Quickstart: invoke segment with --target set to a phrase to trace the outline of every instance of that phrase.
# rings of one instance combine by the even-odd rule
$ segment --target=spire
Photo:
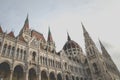
[[[95,45],[94,41],[92,39],[89,35],[89,34],[85,28],[82,22],[81,23],[83,30],[84,37],[85,41],[85,45],[87,46],[91,44],[94,45]]]
[[[107,51],[101,41],[99,40],[100,45],[101,47],[102,53],[104,57],[110,57],[109,53]]]
[[[85,28],[83,24],[82,23],[83,32],[84,36],[85,44],[86,51],[89,57],[93,56],[93,54],[94,52],[94,55],[97,55],[95,56],[100,55],[99,51],[91,37],[90,38],[89,34]],[[92,55],[88,54],[90,53],[92,54]],[[88,53],[88,52],[89,52],[89,53]]]
[[[28,15],[28,13],[23,27],[25,30],[28,29],[29,29],[29,24]]]
[[[24,25],[20,32],[19,33],[19,37],[24,31],[29,29],[29,25],[28,14],[27,15],[27,16],[25,20]]]
[[[86,33],[87,31],[84,26],[82,22],[81,23],[83,29],[83,33]]]
[[[67,40],[70,41],[71,39],[68,32],[67,33]]]
[[[49,42],[53,42],[52,34],[51,33],[50,28],[49,26],[48,37],[47,41]]]

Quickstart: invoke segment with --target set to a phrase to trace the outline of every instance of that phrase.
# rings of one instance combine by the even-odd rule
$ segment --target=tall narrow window
[[[3,50],[2,52],[4,55],[7,49],[7,44],[4,44]]]
[[[42,63],[43,65],[42,60],[42,56],[40,56],[41,65]]]
[[[23,50],[21,48],[20,55],[20,59],[22,59],[23,54]]]
[[[65,63],[65,69],[67,69],[67,63]]]
[[[12,47],[11,55],[13,58],[14,55],[15,47]]]
[[[88,68],[87,67],[86,71],[89,76],[90,73],[90,69]]]
[[[45,58],[45,63],[47,66],[47,58]]]
[[[36,57],[36,53],[34,51],[32,55],[32,60],[35,61]]]
[[[96,64],[97,63],[93,63],[93,67],[95,72],[98,72],[98,68]]]
[[[90,49],[89,49],[91,54],[92,54],[92,50]]]
[[[11,55],[10,54],[11,49],[11,45],[9,45],[8,48],[7,52],[7,56]]]
[[[16,58],[18,59],[19,57],[19,48],[17,48]]]
[[[26,51],[24,51],[24,55],[23,60],[27,59],[26,58]]]

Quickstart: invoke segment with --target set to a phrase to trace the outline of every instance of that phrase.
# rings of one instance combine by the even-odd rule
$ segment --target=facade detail
[[[48,33],[48,37],[46,41],[42,33],[40,33],[34,30],[30,29],[29,21],[28,16],[27,16],[23,26],[18,35],[19,36],[15,36],[13,31],[7,33],[3,31],[1,25],[0,28],[0,80],[120,80],[120,73],[108,52],[105,48],[101,41],[99,40],[102,52],[101,53],[85,28],[83,24],[82,25],[84,38],[85,44],[85,54],[79,44],[72,40],[68,32],[67,33],[67,40],[62,49],[58,53],[56,50],[56,46],[49,27]]]

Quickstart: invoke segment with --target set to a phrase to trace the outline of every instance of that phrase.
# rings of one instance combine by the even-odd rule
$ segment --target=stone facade
[[[68,38],[67,42],[66,42],[61,51],[57,52],[56,51],[56,47],[49,28],[48,37],[47,42],[44,37],[44,35],[34,30],[30,30],[29,24],[28,15],[23,26],[18,36],[14,37],[14,32],[7,33],[2,30],[2,27],[0,27],[0,80],[120,80],[120,75],[119,71],[105,48],[101,42],[100,42],[102,53],[100,53],[96,46],[94,42],[89,35],[85,28],[83,24],[82,24],[85,41],[86,55],[84,53],[79,45],[74,41],[70,38],[69,34],[67,34]]]

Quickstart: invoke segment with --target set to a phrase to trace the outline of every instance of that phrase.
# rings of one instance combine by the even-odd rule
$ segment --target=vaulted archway
[[[74,80],[74,76],[72,76],[72,80]]]
[[[41,80],[48,80],[48,77],[46,71],[43,70],[41,73]]]
[[[14,80],[23,80],[24,78],[24,73],[23,68],[19,65],[18,65],[14,68],[13,79]]]
[[[37,77],[36,72],[34,68],[31,68],[29,71],[29,73],[28,80],[37,80]]]
[[[50,80],[56,80],[54,72],[50,72],[49,77]]]
[[[68,75],[66,75],[66,80],[69,80]]]
[[[79,77],[76,77],[76,80],[79,80]]]
[[[4,62],[0,64],[0,79],[5,80],[9,80],[10,74],[10,65],[6,62]]]
[[[58,73],[57,76],[57,80],[62,80],[62,77],[60,73]]]

